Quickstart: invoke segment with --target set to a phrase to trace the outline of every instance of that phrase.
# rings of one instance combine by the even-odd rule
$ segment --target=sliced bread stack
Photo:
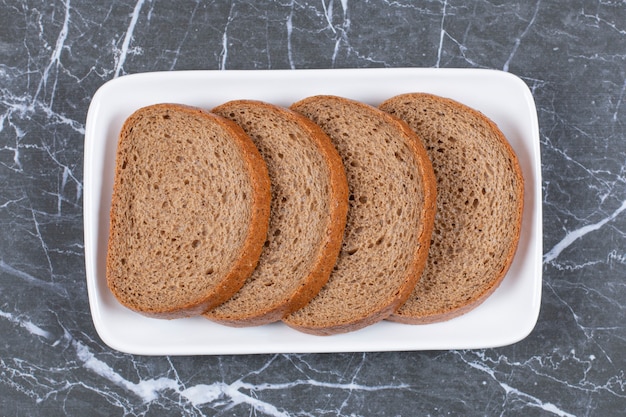
[[[432,162],[437,180],[438,195],[437,212],[428,262],[423,275],[408,300],[390,319],[396,321],[415,324],[442,321],[458,316],[474,308],[485,300],[500,284],[511,264],[520,235],[523,205],[523,178],[516,155],[499,128],[483,114],[456,101],[429,94],[414,93],[397,96],[381,103],[381,109],[407,122],[422,140]]]
[[[512,262],[520,234],[523,203],[523,180],[516,155],[496,125],[482,114],[457,102],[428,94],[408,94],[388,99],[378,108],[337,96],[313,96],[295,103],[288,109],[259,101],[236,100],[217,107],[211,113],[179,105],[157,105],[138,110],[124,124],[119,141],[112,206],[107,275],[109,287],[122,304],[145,315],[168,318],[202,314],[213,321],[232,326],[258,325],[281,320],[291,327],[310,334],[329,335],[356,330],[384,319],[413,324],[441,321],[463,314],[484,301],[499,285]]]
[[[163,318],[175,318],[197,315],[222,303],[238,291],[255,267],[264,244],[270,214],[270,182],[265,162],[248,136],[233,122],[201,110],[173,104],[160,104],[139,109],[126,120],[119,135],[110,217],[110,226],[107,259],[107,283],[113,294],[125,306],[148,316]]]

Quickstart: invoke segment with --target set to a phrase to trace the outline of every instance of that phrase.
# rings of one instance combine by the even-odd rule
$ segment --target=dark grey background
[[[622,416],[626,409],[626,244],[626,5],[623,1],[425,1],[178,1],[100,2],[3,0],[0,9],[0,416],[112,415],[139,416],[453,416]],[[542,308],[536,328],[526,340],[505,348],[466,351],[182,357],[140,357],[114,352],[102,343],[93,328],[86,291],[83,249],[82,204],[83,144],[86,114],[93,92],[107,80],[126,74],[158,70],[401,67],[493,68],[510,71],[523,79],[534,92],[540,125],[544,203],[544,276]]]

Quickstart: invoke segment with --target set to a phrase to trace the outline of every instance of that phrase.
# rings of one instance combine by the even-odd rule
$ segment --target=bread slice
[[[499,286],[511,263],[519,240],[523,206],[523,177],[515,153],[495,123],[477,111],[455,101],[428,94],[415,93],[393,97],[380,105],[381,109],[407,122],[423,141],[432,161],[437,179],[438,199],[435,226],[426,270],[409,299],[390,319],[406,323],[427,323],[446,320],[465,313],[483,302]]]
[[[223,302],[238,290],[255,267],[264,243],[269,220],[270,202],[270,185],[266,164],[250,139],[235,123],[201,110],[174,104],[159,104],[139,109],[126,120],[119,135],[110,218],[110,229],[106,268],[108,286],[119,301],[129,308],[150,317],[171,318],[197,315]]]
[[[281,320],[284,316],[305,305],[327,281],[339,253],[345,224],[348,204],[348,192],[347,181],[341,159],[326,134],[316,125],[306,118],[285,108],[257,101],[239,100],[223,104],[212,111],[237,123],[252,139],[267,163],[272,189],[271,215],[267,239],[257,267],[240,291],[223,304],[205,314],[210,320],[233,326],[259,325]]]
[[[341,252],[328,282],[310,303],[285,318],[284,322],[295,329],[312,334],[327,335],[356,330],[383,319],[395,311],[409,296],[425,265],[435,214],[435,181],[431,164],[418,138],[404,123],[371,106],[337,96],[314,96],[295,103],[290,107],[315,121],[330,137],[342,158],[347,174],[350,194],[347,221]]]

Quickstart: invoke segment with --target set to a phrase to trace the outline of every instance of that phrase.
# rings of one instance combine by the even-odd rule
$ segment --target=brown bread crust
[[[339,253],[348,209],[348,187],[343,165],[340,157],[327,135],[315,124],[306,118],[290,110],[264,102],[249,100],[236,100],[221,105],[211,111],[237,123],[252,139],[267,162],[273,192],[270,224],[265,247],[257,267],[239,292],[223,304],[203,315],[207,318],[222,324],[239,327],[265,324],[281,320],[285,316],[302,307],[315,296],[327,281]],[[297,232],[300,227],[308,229]]]
[[[357,330],[384,319],[394,312],[409,296],[425,266],[435,214],[436,187],[432,167],[425,150],[413,131],[403,122],[369,105],[337,96],[314,96],[291,105],[292,109],[305,115],[318,124],[329,136],[338,150],[346,168],[351,201],[341,254],[328,282],[309,304],[283,319],[286,324],[300,331],[317,335],[329,335]]]
[[[520,166],[514,151],[496,124],[481,113],[456,101],[430,94],[410,93],[394,97],[381,104],[379,108],[407,122],[423,141],[434,166],[438,184],[438,209],[428,262],[423,276],[408,300],[389,320],[411,324],[421,324],[444,321],[461,315],[475,308],[491,295],[502,281],[512,262],[519,240],[522,219],[524,183]]]
[[[265,162],[248,136],[235,123],[196,108],[174,104],[158,104],[139,109],[125,121],[119,136],[110,217],[109,243],[106,264],[108,286],[120,303],[133,310],[150,317],[170,319],[198,315],[226,300],[239,289],[257,264],[265,239],[270,214],[270,182]],[[239,240],[234,243],[228,230],[212,217],[226,214],[224,209],[242,200],[248,202],[240,212],[245,225],[233,224]],[[220,180],[225,177],[238,179],[251,194],[243,195],[237,190]],[[233,245],[227,265],[216,251]],[[218,157],[221,145],[227,145],[232,152]],[[228,158],[237,164],[238,170],[228,165]],[[218,203],[220,196],[229,203]],[[218,183],[226,189],[217,191]]]

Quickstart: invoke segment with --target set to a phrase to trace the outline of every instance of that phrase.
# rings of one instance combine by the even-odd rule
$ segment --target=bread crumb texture
[[[511,264],[520,234],[523,200],[523,179],[516,156],[506,139],[494,123],[478,112],[454,101],[427,94],[408,94],[385,101],[380,108],[407,122],[423,141],[432,162],[437,182],[437,210],[427,266],[411,297],[391,319],[409,323],[425,323],[445,320],[461,314],[476,306],[496,289]]]
[[[137,110],[124,124],[119,140],[112,205],[107,270],[108,284],[115,295],[126,306],[147,314],[167,314],[182,309],[189,309],[185,315],[198,313],[212,302],[206,298],[223,290],[224,282],[241,259],[254,213],[252,208],[257,198],[245,151],[224,124],[206,113],[172,105],[157,105]]]
[[[376,109],[356,102],[335,97],[313,97],[295,104],[291,107],[316,122],[330,137],[342,158],[349,184],[349,207],[341,252],[328,283],[311,302],[285,319],[288,325],[310,333],[329,334],[354,330],[382,319],[396,309],[400,302],[409,294],[422,268],[416,265],[419,249],[428,245],[429,230],[425,213],[429,204],[434,214],[434,183],[431,188],[424,172],[430,165],[424,152],[422,160],[416,151],[417,141],[412,133],[404,132],[397,123]]]
[[[329,139],[320,128],[302,116],[283,108],[260,102],[242,100],[226,103],[212,111],[237,123],[252,139],[267,163],[271,184],[272,197],[270,222],[267,237],[258,265],[243,287],[228,301],[206,314],[207,318],[233,325],[257,325],[279,320],[285,315],[302,306],[316,293],[327,280],[339,251],[347,208],[347,183],[340,158]]]

